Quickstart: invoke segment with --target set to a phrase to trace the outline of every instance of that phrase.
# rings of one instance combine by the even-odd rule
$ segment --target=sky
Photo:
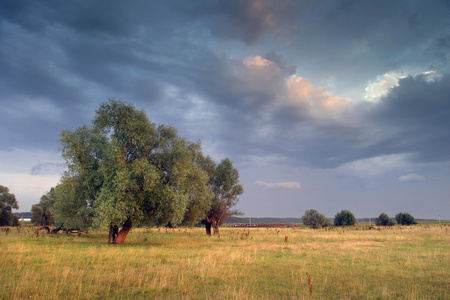
[[[400,212],[408,212],[417,218],[450,219],[450,1],[340,1],[336,0],[276,1],[253,0],[243,1],[185,0],[163,1],[21,1],[0,1],[0,183],[16,195],[21,211],[29,211],[50,188],[56,185],[65,167],[60,151],[59,134],[64,130],[90,124],[99,105],[111,98],[122,99],[145,111],[152,122],[171,125],[178,129],[179,135],[193,141],[201,140],[204,153],[218,162],[228,156],[239,171],[244,192],[237,207],[248,217],[301,217],[307,209],[315,209],[329,217],[347,208],[358,218],[375,217],[384,212],[393,217]]]

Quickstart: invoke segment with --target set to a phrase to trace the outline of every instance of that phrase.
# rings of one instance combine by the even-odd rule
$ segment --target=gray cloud
[[[398,178],[400,182],[408,182],[423,181],[426,179],[421,175],[413,173],[412,173],[410,174],[409,174],[401,176]]]
[[[67,167],[65,163],[57,162],[58,163],[48,162],[39,162],[38,164],[32,167],[31,171],[31,175],[61,175],[63,171],[67,169]]]
[[[368,117],[373,122],[373,126],[381,131],[381,136],[377,142],[366,150],[382,153],[394,153],[409,152],[413,154],[413,160],[417,162],[437,162],[450,160],[450,119],[450,104],[448,97],[450,90],[450,76],[446,75],[440,79],[429,81],[424,76],[408,77],[399,81],[399,86],[395,88],[385,97],[368,113]]]

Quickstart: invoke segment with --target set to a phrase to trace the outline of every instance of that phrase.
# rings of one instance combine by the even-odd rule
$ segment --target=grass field
[[[438,224],[375,230],[366,230],[350,228],[326,230],[314,230],[301,227],[293,228],[265,229],[221,228],[221,236],[207,237],[202,228],[150,229],[133,229],[123,245],[107,245],[106,232],[93,232],[83,236],[60,234],[56,235],[35,234],[33,228],[22,227],[20,231],[11,227],[7,235],[4,227],[0,233],[0,299],[103,299],[107,298],[122,299],[450,299],[450,224]]]

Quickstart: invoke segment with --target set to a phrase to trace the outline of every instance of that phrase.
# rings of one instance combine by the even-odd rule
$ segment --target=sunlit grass
[[[105,232],[94,232],[80,237],[65,234],[36,236],[33,230],[24,228],[19,232],[12,227],[8,234],[0,230],[0,261],[2,268],[0,275],[0,297],[4,299],[39,298],[43,299],[106,298],[133,299],[137,298],[182,299],[355,299],[450,299],[450,259],[448,226],[429,225],[376,230],[356,230],[352,228],[325,230],[315,230],[304,228],[263,229],[222,228],[220,237],[207,237],[203,229],[133,229],[124,245],[108,245]]]

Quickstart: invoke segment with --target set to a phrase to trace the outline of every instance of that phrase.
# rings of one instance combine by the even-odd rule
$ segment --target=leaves
[[[325,216],[317,211],[317,210],[312,209],[310,210],[306,210],[304,216],[302,217],[302,221],[305,226],[313,227],[315,228],[320,227],[324,227],[328,225],[329,221]]]
[[[212,197],[208,185],[209,177],[203,166],[210,164],[210,159],[203,156],[200,142],[191,142],[179,137],[175,128],[165,125],[157,126],[148,120],[145,112],[121,100],[110,99],[97,109],[92,127],[82,126],[74,131],[64,130],[61,135],[62,152],[70,170],[62,178],[59,190],[67,190],[65,195],[59,194],[57,207],[59,217],[67,222],[75,223],[75,216],[84,216],[94,220],[93,225],[104,227],[117,225],[121,226],[126,222],[130,222],[134,225],[153,222],[177,225],[183,221],[191,225],[203,218],[210,206]]]
[[[243,186],[239,184],[239,173],[233,166],[232,162],[227,157],[215,168],[214,173],[210,177],[211,186],[210,187],[213,196],[211,208],[207,215],[207,221],[211,222],[217,226],[222,224],[224,220],[236,214],[240,214],[242,213],[236,210],[231,210],[231,208],[239,202],[238,196],[244,193]]]
[[[12,213],[12,209],[17,209],[19,208],[18,203],[14,194],[10,193],[8,188],[4,186],[0,185],[0,226],[17,226],[17,217],[13,214]]]
[[[0,203],[5,205],[5,206],[13,209],[17,209],[19,208],[18,203],[14,194],[10,193],[8,188],[4,186],[0,185]]]
[[[342,210],[341,212],[336,214],[334,221],[335,226],[349,226],[354,225],[358,222],[357,221],[353,214],[348,210]]]

